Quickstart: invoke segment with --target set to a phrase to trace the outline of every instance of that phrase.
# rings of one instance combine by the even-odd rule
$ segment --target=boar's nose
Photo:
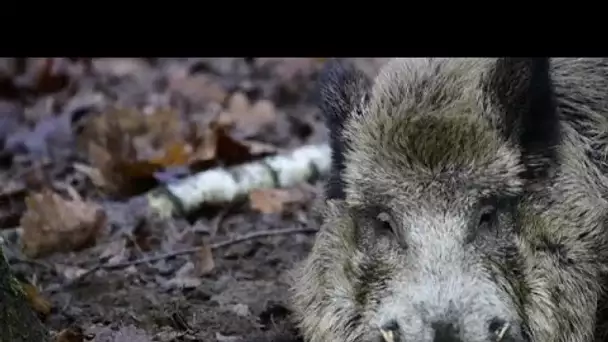
[[[433,342],[462,342],[459,336],[459,330],[456,324],[448,321],[438,321],[431,324],[434,331],[434,337]]]
[[[400,341],[399,330],[399,326],[396,320],[392,320],[382,326],[380,329],[382,336],[382,341],[385,342],[402,342]]]
[[[529,340],[512,330],[511,324],[502,319],[495,317],[490,322],[487,327],[488,331],[488,341],[497,342],[528,342]],[[459,325],[454,321],[447,321],[444,320],[431,323],[432,333],[432,342],[466,342],[461,338],[462,334]],[[405,340],[401,338],[400,329],[399,325],[396,320],[392,320],[380,327],[381,334],[377,341],[388,342],[409,342],[410,340],[406,338]]]
[[[446,321],[437,321],[431,324],[434,332],[434,337],[433,342],[462,342],[458,325],[454,322]],[[510,325],[504,320],[497,317],[494,317],[491,321],[488,327],[489,332],[492,337],[492,341],[503,341],[503,338],[507,338],[507,331]]]
[[[489,330],[493,340],[498,342],[503,341],[507,341],[507,339],[510,341],[520,341],[512,335],[513,332],[511,328],[511,324],[502,319],[496,317],[492,319],[489,325]],[[520,339],[523,340],[523,338]]]

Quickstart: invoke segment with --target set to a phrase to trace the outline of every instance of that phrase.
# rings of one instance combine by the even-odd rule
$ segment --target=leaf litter
[[[70,199],[65,199],[48,188],[40,192],[32,194],[25,199],[27,210],[22,217],[20,224],[23,229],[22,246],[25,255],[35,258],[51,252],[78,250],[92,245],[102,231],[106,217],[101,207],[94,203],[85,201],[78,197]]]
[[[277,323],[264,318],[275,303],[285,303],[288,284],[286,272],[309,251],[316,227],[309,218],[313,200],[322,189],[321,184],[283,189],[261,189],[252,192],[245,203],[234,203],[232,208],[206,208],[192,217],[163,219],[145,216],[131,201],[153,187],[214,167],[240,164],[308,143],[325,133],[310,95],[317,72],[325,59],[201,58],[182,59],[174,58],[139,59],[135,58],[35,58],[31,59],[3,59],[0,65],[0,93],[11,129],[0,133],[0,222],[0,232],[19,226],[21,239],[5,241],[13,271],[35,278],[29,301],[55,335],[55,342],[88,341],[236,341],[243,337],[269,333]],[[360,62],[363,69],[380,63],[370,59]]]

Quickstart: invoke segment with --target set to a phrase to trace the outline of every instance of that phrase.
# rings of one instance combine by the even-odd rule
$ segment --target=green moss
[[[11,295],[24,297],[25,293],[21,284],[14,276],[9,276],[9,284],[8,288],[12,291]]]
[[[0,248],[0,342],[43,342],[48,341],[49,337],[45,328],[27,302],[24,290],[18,280],[13,276]]]

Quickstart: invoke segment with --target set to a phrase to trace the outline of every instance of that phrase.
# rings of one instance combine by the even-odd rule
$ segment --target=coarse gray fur
[[[597,342],[607,339],[606,291],[604,286],[608,264],[608,231],[605,227],[608,210],[608,58],[406,58],[390,60],[373,80],[353,69],[335,62],[321,76],[321,108],[328,122],[334,151],[334,174],[328,185],[324,221],[309,257],[293,272],[293,308],[296,322],[306,342],[381,342],[381,330],[392,331],[395,342],[461,341]],[[503,336],[496,329],[507,328]]]

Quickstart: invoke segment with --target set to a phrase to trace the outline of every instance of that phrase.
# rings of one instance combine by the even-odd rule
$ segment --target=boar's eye
[[[468,244],[475,240],[479,233],[483,232],[494,231],[498,221],[498,201],[493,198],[481,200],[483,201],[478,204],[477,208],[473,211],[471,219],[468,224],[468,232],[465,240]]]
[[[496,206],[492,205],[487,205],[483,207],[482,206],[480,213],[479,224],[479,228],[489,228],[494,224],[496,217],[497,213],[497,209]]]
[[[385,231],[386,232],[395,233],[394,224],[394,223],[391,216],[386,212],[380,212],[377,216],[376,218],[380,229]]]

